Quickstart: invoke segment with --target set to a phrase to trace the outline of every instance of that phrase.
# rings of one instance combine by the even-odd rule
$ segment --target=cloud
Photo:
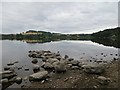
[[[5,33],[17,33],[29,30],[30,29],[34,29],[38,30],[54,32],[67,33],[90,33],[98,31],[102,29],[113,27],[116,27],[118,23],[118,3],[116,2],[74,2],[31,2],[21,2],[17,3],[13,2],[5,2],[3,3],[2,4],[3,11],[2,14],[3,17],[2,21],[3,21],[2,25],[3,27],[2,32]]]

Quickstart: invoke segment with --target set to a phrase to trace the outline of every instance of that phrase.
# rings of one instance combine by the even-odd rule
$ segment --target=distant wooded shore
[[[91,41],[106,45],[114,46],[118,48],[120,48],[119,42],[120,38],[120,27],[118,27],[116,28],[108,29],[94,33],[90,34],[68,34],[54,33],[42,31],[28,30],[30,31],[23,32],[19,34],[2,34],[0,35],[2,38],[0,39],[5,40],[21,40],[32,43],[32,42],[34,43],[35,42],[39,43],[40,41],[40,43],[53,41],[64,40],[91,40]]]

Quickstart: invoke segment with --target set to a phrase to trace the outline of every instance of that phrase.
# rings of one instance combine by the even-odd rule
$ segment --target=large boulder
[[[40,71],[42,72],[38,72],[33,74],[29,76],[29,80],[31,81],[40,80],[46,79],[48,76],[48,72],[46,71]]]
[[[66,70],[66,65],[65,61],[56,61],[58,62],[54,62],[53,65],[56,72],[60,73],[61,72],[65,72]]]
[[[85,72],[91,74],[100,74],[104,72],[104,67],[100,65],[94,64],[91,64],[87,65],[83,65],[82,67]]]

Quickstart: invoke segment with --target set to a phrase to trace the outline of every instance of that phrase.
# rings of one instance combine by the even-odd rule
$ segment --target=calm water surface
[[[25,77],[33,73],[32,68],[33,68],[33,64],[31,62],[32,59],[28,57],[28,51],[31,50],[49,50],[53,52],[55,52],[59,51],[62,56],[66,55],[67,54],[68,56],[73,58],[77,60],[90,60],[91,58],[92,57],[97,58],[99,61],[102,58],[104,60],[110,61],[111,60],[115,57],[117,57],[118,56],[114,56],[118,53],[118,49],[114,47],[110,47],[98,44],[99,43],[94,43],[91,41],[66,41],[68,40],[52,42],[44,43],[36,43],[32,44],[20,41],[16,41],[4,40],[2,42],[2,51],[0,51],[1,54],[2,52],[2,67],[3,67],[7,66],[7,63],[17,61],[19,61],[19,63],[15,64],[14,67],[19,67],[23,66],[23,69],[19,70],[16,71],[20,77]],[[11,86],[9,87],[20,87],[22,84],[26,83],[30,84],[30,82],[24,82],[20,85],[14,84]],[[23,70],[26,68],[28,68],[31,70],[27,71]],[[103,54],[108,56],[106,57],[102,57],[104,56],[100,54],[103,53],[105,53]],[[40,64],[42,63],[40,59],[39,62],[36,64]],[[113,55],[109,55],[112,53]],[[82,59],[80,58],[83,57]],[[84,53],[86,54],[83,54]]]

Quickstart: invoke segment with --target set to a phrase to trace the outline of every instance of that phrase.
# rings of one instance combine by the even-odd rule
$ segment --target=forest
[[[118,28],[105,29],[105,30],[90,34],[69,34],[53,33],[49,32],[41,31],[30,30],[25,32],[26,33],[14,34],[1,34],[2,40],[25,40],[27,41],[30,40],[28,41],[32,40],[36,40],[37,42],[40,41],[41,43],[46,42],[61,40],[91,40],[91,41],[106,45],[109,46],[107,45],[111,46],[120,47],[120,27],[116,27]]]

